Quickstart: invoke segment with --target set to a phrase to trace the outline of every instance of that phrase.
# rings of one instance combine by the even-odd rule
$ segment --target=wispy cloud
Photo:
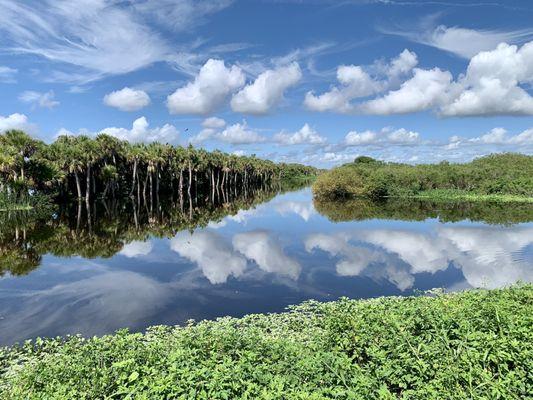
[[[47,92],[27,91],[22,92],[19,96],[19,100],[23,102],[31,105],[33,109],[38,108],[46,108],[50,109],[54,108],[61,103],[55,99],[55,94],[53,90]]]

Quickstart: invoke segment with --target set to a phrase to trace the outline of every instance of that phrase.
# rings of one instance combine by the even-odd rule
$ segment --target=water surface
[[[515,206],[396,202],[378,203],[355,201],[342,204],[313,203],[310,189],[229,204],[207,210],[162,206],[159,214],[136,215],[138,211],[122,207],[114,212],[93,208],[89,224],[85,211],[71,212],[66,221],[58,217],[29,226],[19,223],[1,225],[0,239],[0,344],[5,345],[35,337],[71,334],[100,335],[125,327],[135,331],[157,324],[180,324],[190,319],[210,319],[225,315],[240,316],[248,313],[275,312],[307,299],[332,300],[340,297],[365,298],[387,295],[406,295],[436,287],[454,290],[476,287],[496,288],[519,281],[533,281],[533,213],[531,206]],[[179,216],[192,218],[188,225]]]

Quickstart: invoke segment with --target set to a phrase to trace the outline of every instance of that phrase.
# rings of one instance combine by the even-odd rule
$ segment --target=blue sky
[[[355,1],[181,0],[52,0],[30,1],[0,0],[0,131],[21,128],[48,142],[59,134],[96,134],[102,131],[130,141],[160,141],[183,145],[191,142],[196,146],[326,167],[346,162],[362,154],[393,161],[416,162],[463,161],[496,151],[533,152],[533,3],[529,1],[461,0],[424,1],[378,0]]]

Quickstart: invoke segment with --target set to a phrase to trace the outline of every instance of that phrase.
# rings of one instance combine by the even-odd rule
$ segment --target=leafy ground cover
[[[328,303],[308,302],[292,308],[286,313],[266,315],[250,315],[240,319],[229,318],[190,324],[185,327],[155,326],[143,334],[120,331],[113,335],[85,339],[78,336],[39,340],[0,350],[0,399],[101,399],[108,398],[153,399],[486,399],[523,399],[533,392],[533,285],[523,285],[498,290],[475,290],[452,294],[436,294],[414,297],[393,297],[365,300],[341,300]]]

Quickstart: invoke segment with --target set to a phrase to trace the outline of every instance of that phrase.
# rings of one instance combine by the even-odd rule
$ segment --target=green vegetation
[[[34,139],[21,131],[11,130],[0,136],[0,192],[13,209],[17,205],[27,209],[28,205],[17,200],[42,193],[64,199],[83,198],[88,202],[95,198],[107,198],[136,197],[139,203],[149,204],[152,208],[157,202],[160,194],[179,194],[180,198],[196,198],[207,194],[212,198],[232,192],[243,191],[253,187],[271,185],[280,181],[294,179],[302,176],[309,177],[317,173],[317,169],[297,164],[276,164],[270,161],[251,157],[231,155],[218,151],[210,152],[190,146],[186,148],[157,143],[145,144],[132,144],[101,133],[94,139],[87,136],[61,136],[53,143],[49,145]]]
[[[307,302],[281,314],[247,316],[241,319],[227,318],[190,324],[185,327],[153,327],[144,334],[120,331],[113,335],[86,339],[77,337],[38,340],[0,350],[0,398],[5,399],[193,399],[525,399],[533,392],[533,329],[533,285],[525,285],[499,290],[475,290],[452,294],[433,293],[429,296],[359,300],[342,299],[331,303]]]
[[[456,222],[465,220],[480,221],[485,223],[506,225],[533,221],[533,204],[526,202],[517,202],[510,207],[505,202],[497,201],[485,202],[441,199],[405,198],[383,198],[379,199],[357,198],[332,200],[314,197],[313,202],[316,210],[334,222],[358,220],[377,219],[405,220],[410,221],[422,221],[430,218],[438,219],[442,222]]]
[[[314,183],[313,190],[315,197],[323,199],[332,199],[361,197],[372,198],[395,197],[415,197],[434,200],[460,200],[477,201],[481,200],[496,201],[516,201],[533,202],[533,156],[508,153],[489,155],[464,164],[454,164],[448,163],[412,165],[380,162],[369,157],[359,157],[352,163],[346,164],[320,175]]]

